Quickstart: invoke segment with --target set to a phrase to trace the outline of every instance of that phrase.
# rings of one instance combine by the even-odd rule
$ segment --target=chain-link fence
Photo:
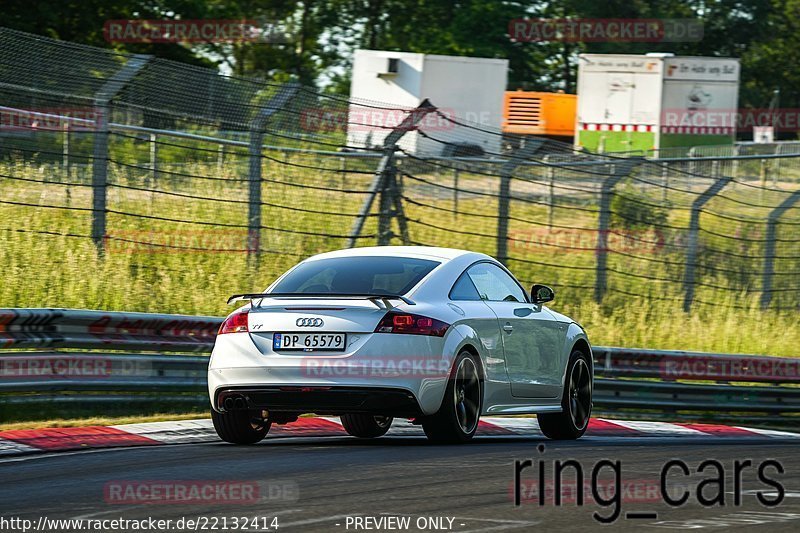
[[[463,248],[490,253],[505,262],[523,281],[551,283],[568,302],[597,301],[612,305],[639,301],[674,302],[681,308],[757,306],[796,310],[800,304],[800,156],[793,147],[719,153],[699,148],[688,158],[625,157],[577,152],[569,145],[533,138],[511,138],[484,126],[459,119],[425,101],[416,111],[373,102],[347,100],[304,87],[222,76],[215,71],[162,60],[60,42],[0,28],[0,266],[4,272],[0,306],[58,306],[208,313],[219,312],[228,293],[258,290],[299,259],[318,252],[351,246],[405,243]]]

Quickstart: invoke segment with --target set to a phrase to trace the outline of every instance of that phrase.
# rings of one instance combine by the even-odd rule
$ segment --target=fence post
[[[388,244],[392,236],[390,228],[391,220],[395,215],[399,215],[399,223],[404,242],[409,240],[397,182],[396,171],[394,163],[397,144],[407,131],[411,131],[428,114],[436,110],[435,106],[426,98],[420,105],[409,113],[402,122],[385,137],[383,145],[383,154],[377,165],[368,195],[361,207],[349,235],[348,248],[354,248],[376,198],[380,193],[379,208],[378,235],[378,245]]]
[[[741,145],[735,144],[733,148],[733,156],[734,158],[732,162],[732,175],[735,180],[738,175],[739,161],[738,156],[742,155],[741,154]]]
[[[453,218],[457,220],[458,214],[459,194],[459,182],[460,174],[459,169],[456,165],[453,170]],[[457,161],[455,164],[458,165]]]
[[[92,210],[93,214],[92,223],[92,238],[100,254],[102,254],[106,232],[107,186],[109,130],[109,114],[111,101],[124,87],[146,64],[153,56],[139,54],[131,57],[123,67],[107,80],[94,97],[94,103],[96,114],[96,130],[94,134],[92,175],[92,189],[93,193]]]
[[[393,210],[397,171],[394,154],[396,147],[392,146],[388,155],[387,164],[384,170],[383,182],[380,188],[377,243],[380,247],[389,245],[392,237],[391,228],[391,221],[393,217],[392,208]]]
[[[221,176],[224,163],[225,148],[225,144],[219,144],[218,148],[217,159],[217,176]]]
[[[607,270],[608,234],[611,216],[611,202],[614,188],[620,181],[631,173],[635,166],[639,165],[644,159],[636,157],[614,164],[612,175],[604,180],[602,184],[599,209],[598,230],[596,249],[596,265],[595,302],[601,303],[607,288]]]
[[[259,111],[250,125],[248,152],[249,167],[248,172],[249,191],[248,200],[248,258],[257,258],[260,250],[260,245],[262,182],[262,149],[264,133],[264,129],[270,117],[285,107],[288,102],[297,92],[300,88],[299,84],[290,83],[281,87],[276,95],[263,107]]]
[[[496,259],[506,266],[508,259],[507,245],[508,241],[508,228],[510,208],[510,190],[512,175],[516,168],[534,155],[544,144],[545,140],[537,138],[525,139],[524,145],[515,150],[502,166],[500,172],[500,182],[498,194],[498,216],[496,240]]]
[[[797,190],[788,197],[776,208],[772,210],[768,216],[764,256],[764,268],[762,286],[761,307],[765,309],[769,306],[772,298],[772,280],[774,273],[774,262],[775,256],[777,227],[780,217],[800,199],[800,190]]]
[[[69,122],[65,121],[62,128],[63,132],[63,144],[62,149],[63,165],[67,182],[69,182],[71,177],[70,168],[70,143],[71,139]]]
[[[152,173],[153,182],[154,186],[158,181],[158,149],[157,136],[155,133],[151,133],[149,137],[150,143],[150,165]]]
[[[687,250],[687,255],[684,276],[684,288],[685,294],[683,308],[684,312],[688,312],[691,308],[692,303],[694,299],[697,256],[699,225],[699,219],[703,206],[724,188],[732,179],[731,177],[723,177],[718,179],[693,202],[691,209]]]
[[[552,230],[554,218],[554,205],[555,197],[554,191],[555,169],[553,166],[549,165],[550,156],[546,154],[543,158],[544,163],[547,165],[546,171],[548,182],[548,227]]]
[[[71,193],[70,186],[71,182],[70,159],[70,126],[68,121],[63,124],[63,140],[62,155],[63,159],[62,164],[64,170],[65,194],[65,202],[67,206],[71,206]]]
[[[381,198],[388,197],[386,204],[388,208],[385,212],[386,220],[385,231],[378,236],[383,238],[384,245],[389,245],[390,241],[393,236],[390,223],[393,218],[397,219],[402,243],[406,245],[410,244],[410,236],[408,230],[407,223],[402,202],[401,180],[399,180],[395,162],[401,162],[393,157],[390,164],[386,185],[381,194]]]

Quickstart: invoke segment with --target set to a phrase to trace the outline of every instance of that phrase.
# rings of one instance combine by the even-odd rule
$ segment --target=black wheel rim
[[[374,416],[374,419],[377,426],[382,429],[386,428],[391,425],[392,419],[392,417],[382,416]]]
[[[250,424],[251,428],[255,431],[260,431],[266,428],[268,423],[267,414],[266,412],[262,411],[250,417]]]
[[[480,395],[480,382],[474,361],[470,357],[465,357],[460,362],[455,372],[454,385],[454,402],[456,417],[462,432],[466,434],[470,434],[476,429],[479,417]]]
[[[582,430],[587,426],[591,411],[592,394],[591,387],[592,380],[588,366],[584,358],[579,358],[573,366],[570,374],[569,391],[569,402],[570,414],[573,423],[576,429]]]

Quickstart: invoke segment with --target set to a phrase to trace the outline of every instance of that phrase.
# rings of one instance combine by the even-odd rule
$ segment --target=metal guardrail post
[[[92,238],[100,253],[103,254],[106,229],[107,190],[107,177],[109,153],[109,115],[111,101],[140,70],[145,66],[152,56],[140,54],[131,57],[121,69],[106,81],[95,96],[94,101],[96,113],[96,130],[94,134],[92,182],[93,199],[92,206],[93,217],[92,222]]]
[[[545,139],[532,138],[525,140],[523,146],[514,151],[500,169],[500,182],[498,194],[498,216],[496,242],[496,258],[506,266],[508,259],[507,245],[508,241],[508,229],[510,209],[510,191],[512,174],[516,168],[529,159],[544,145]]]
[[[800,199],[800,190],[797,190],[788,197],[776,208],[769,213],[767,226],[764,256],[764,267],[762,284],[761,307],[765,309],[769,306],[772,298],[772,281],[774,273],[774,262],[775,256],[777,227],[780,217]]]
[[[250,125],[250,136],[248,146],[249,169],[248,174],[249,189],[248,204],[248,257],[257,259],[260,248],[260,243],[262,183],[262,147],[265,127],[269,119],[277,112],[284,108],[289,101],[300,89],[300,85],[296,83],[290,83],[281,87],[278,92],[258,113]]]
[[[634,168],[642,162],[643,158],[631,158],[625,161],[614,163],[613,174],[604,180],[602,185],[599,209],[598,232],[596,252],[595,302],[601,303],[607,288],[607,267],[608,235],[611,219],[611,203],[614,188],[619,182],[630,174]]]
[[[684,288],[685,294],[683,308],[684,312],[688,312],[691,308],[692,303],[694,298],[697,256],[699,225],[699,221],[702,208],[709,201],[725,187],[732,179],[731,177],[723,177],[717,180],[696,199],[692,204],[691,211],[687,249],[687,255],[684,276]]]
[[[390,222],[394,214],[400,214],[399,222],[404,241],[408,240],[407,230],[399,196],[399,192],[394,164],[395,154],[399,140],[409,131],[413,130],[420,121],[428,114],[437,109],[427,98],[418,107],[411,111],[406,118],[385,137],[383,145],[383,154],[377,165],[368,195],[361,207],[349,235],[348,248],[354,247],[362,231],[376,197],[380,194],[379,206],[378,245],[387,245],[391,239]]]

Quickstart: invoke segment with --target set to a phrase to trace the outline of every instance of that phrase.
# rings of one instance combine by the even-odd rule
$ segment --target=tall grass
[[[221,167],[210,161],[163,168],[157,182],[145,169],[112,164],[109,194],[108,234],[112,236],[102,255],[91,240],[91,190],[86,179],[74,175],[67,182],[58,166],[39,166],[17,161],[0,165],[0,307],[65,307],[213,315],[227,314],[226,298],[232,293],[260,290],[298,260],[315,253],[345,247],[345,236],[365,195],[336,191],[342,189],[366,190],[370,174],[339,174],[266,161],[262,224],[274,229],[262,230],[262,252],[256,261],[246,255],[247,183],[234,180],[246,173],[246,159],[233,157]],[[549,216],[538,202],[512,200],[511,236],[509,265],[522,281],[552,283],[559,293],[552,307],[582,322],[595,344],[619,346],[782,355],[796,355],[800,337],[796,311],[760,310],[756,292],[741,289],[757,279],[753,266],[743,266],[741,279],[715,281],[729,287],[724,290],[699,289],[697,298],[705,301],[686,314],[681,309],[680,272],[663,260],[675,251],[668,248],[634,260],[612,254],[609,265],[621,273],[610,275],[609,294],[601,305],[593,301],[595,255],[590,251],[568,251],[527,246],[525,233],[554,219],[557,224],[589,229],[596,227],[596,208],[587,194],[562,197]],[[463,193],[457,201],[450,189],[437,189],[437,185],[452,183],[428,170],[416,174],[431,183],[404,179],[404,195],[419,202],[405,204],[413,241],[418,243],[494,252],[497,198],[476,193],[497,190],[492,177],[462,174],[459,187],[475,194]],[[689,215],[685,208],[669,211],[669,225],[685,227]],[[709,251],[737,245],[711,236],[704,236]],[[183,250],[137,244],[129,240],[174,244],[177,238]],[[363,232],[368,235],[375,232],[375,217],[370,218]],[[334,161],[313,160],[314,165],[333,169]],[[677,192],[670,201],[677,206],[687,203]],[[519,198],[539,193],[518,189]],[[44,206],[67,206],[80,210],[48,208]],[[364,238],[360,245],[374,244],[373,238]],[[358,169],[369,170],[370,163],[363,163]],[[721,221],[720,231],[732,231]],[[190,224],[162,219],[196,221]],[[783,269],[798,271],[793,263]],[[644,272],[653,280],[636,277]],[[683,259],[675,252],[675,264]],[[753,210],[754,220],[762,214]]]

